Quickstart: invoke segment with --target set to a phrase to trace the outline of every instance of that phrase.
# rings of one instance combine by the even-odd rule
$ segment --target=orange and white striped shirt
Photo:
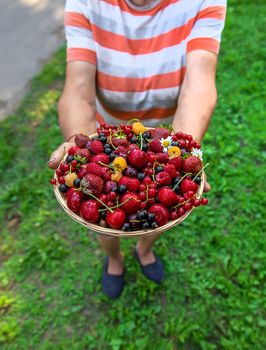
[[[96,65],[97,69],[97,94],[96,103],[98,120],[104,120],[109,123],[116,124],[134,118],[144,119],[146,125],[154,126],[161,122],[170,123],[176,111],[179,93],[186,69],[186,54],[192,50],[201,49],[211,51],[218,54],[225,19],[226,7],[226,0],[157,0],[145,7],[136,7],[128,0],[67,0],[65,20],[67,44],[67,61],[86,61]]]

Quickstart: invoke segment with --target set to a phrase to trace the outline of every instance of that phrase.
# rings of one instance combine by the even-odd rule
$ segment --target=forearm
[[[184,86],[182,89],[179,100],[177,109],[173,123],[173,129],[176,131],[181,131],[185,133],[190,134],[198,141],[201,142],[205,133],[207,129],[216,104],[217,96],[216,89],[214,83],[210,84],[206,84],[200,88],[195,84],[194,86]]]
[[[71,96],[71,94],[64,93],[60,99],[58,106],[59,120],[60,127],[65,140],[68,140],[72,135],[76,134],[81,133],[89,135],[95,132],[96,128],[95,105],[87,102],[84,98],[77,96]]]

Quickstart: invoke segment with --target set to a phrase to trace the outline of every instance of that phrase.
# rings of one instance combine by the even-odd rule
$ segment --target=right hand
[[[50,159],[47,163],[48,167],[52,169],[56,169],[58,167],[64,156],[67,152],[72,146],[76,146],[74,142],[65,142],[62,144],[51,154]]]

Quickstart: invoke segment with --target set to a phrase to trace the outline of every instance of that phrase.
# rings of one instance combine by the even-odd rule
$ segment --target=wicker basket
[[[190,210],[186,212],[183,216],[175,220],[170,221],[166,224],[162,226],[155,229],[132,231],[126,232],[122,230],[117,230],[109,228],[105,228],[95,224],[90,223],[85,220],[80,216],[70,210],[67,206],[65,195],[59,191],[59,186],[55,184],[54,189],[55,195],[57,200],[65,212],[75,221],[94,232],[105,235],[109,236],[120,237],[129,237],[127,238],[135,237],[151,235],[162,233],[175,226],[179,224],[187,218],[192,211],[193,211],[194,207]],[[204,177],[203,172],[201,176],[201,181],[196,197],[198,198],[202,196],[204,185]],[[92,137],[98,134],[96,134],[89,136]],[[55,177],[57,180],[57,176],[55,172]]]

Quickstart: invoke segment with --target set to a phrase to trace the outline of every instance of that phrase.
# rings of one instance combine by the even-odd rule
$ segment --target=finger
[[[211,189],[211,187],[209,183],[205,180],[204,183],[204,187],[203,191],[205,192],[209,192]]]
[[[56,150],[52,153],[48,162],[47,163],[48,167],[49,167],[52,169],[56,169],[60,163],[64,155],[73,144],[71,143],[63,143],[63,144],[59,146],[57,150]]]

